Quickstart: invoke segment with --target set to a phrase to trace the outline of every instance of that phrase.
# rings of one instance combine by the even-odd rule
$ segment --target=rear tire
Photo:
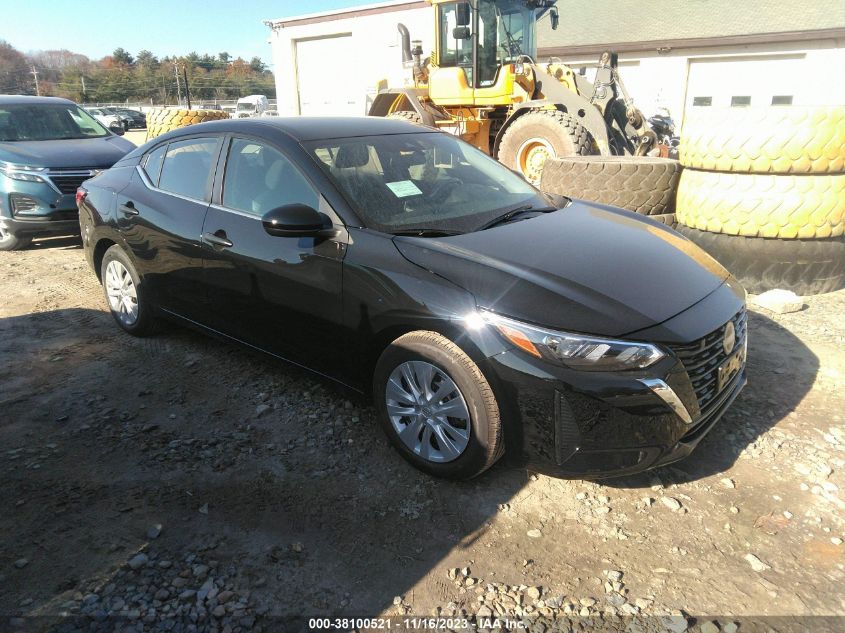
[[[539,184],[544,164],[548,158],[594,154],[595,142],[584,126],[567,113],[556,110],[539,110],[523,114],[509,126],[503,135],[498,149],[497,158],[506,166],[522,174],[525,179],[535,185]]]
[[[120,246],[114,244],[105,252],[101,265],[101,279],[107,304],[114,319],[122,329],[133,336],[143,337],[156,333],[158,326],[155,307],[148,298],[144,281],[140,279],[130,259]]]
[[[20,236],[20,237],[10,233],[5,229],[0,228],[0,251],[8,251],[21,250],[27,248],[32,243],[32,237]]]
[[[806,240],[747,237],[713,233],[678,225],[676,230],[694,242],[717,260],[735,276],[749,292],[757,294],[776,288],[792,291],[799,295],[812,295],[835,291],[845,287],[845,238],[815,239]]]
[[[380,422],[391,442],[404,458],[417,468],[432,475],[452,479],[467,479],[477,476],[492,466],[504,451],[499,407],[491,387],[479,368],[461,348],[444,336],[432,331],[415,331],[399,337],[383,352],[376,365],[373,384],[374,401]],[[423,369],[414,374],[414,367]]]

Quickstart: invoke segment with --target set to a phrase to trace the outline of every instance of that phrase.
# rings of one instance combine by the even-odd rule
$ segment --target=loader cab
[[[453,1],[435,2],[437,47],[433,61],[436,68],[434,75],[441,74],[443,79],[459,84],[454,97],[466,104],[475,91],[500,87],[492,92],[503,96],[510,91],[513,81],[514,65],[526,56],[533,60],[536,56],[536,21],[552,6],[553,2],[538,2],[531,0],[476,0],[459,2]],[[438,83],[437,77],[433,77],[433,84]]]

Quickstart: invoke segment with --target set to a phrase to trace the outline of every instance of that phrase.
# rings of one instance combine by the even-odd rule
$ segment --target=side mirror
[[[114,122],[109,125],[109,130],[115,134],[120,136],[124,135],[125,131],[123,125],[117,122]]]
[[[453,29],[452,34],[454,39],[459,40],[465,40],[470,39],[471,35],[470,27],[466,26],[458,26]]]
[[[471,22],[470,4],[467,2],[461,2],[456,5],[456,22],[457,26],[469,26]]]
[[[327,238],[335,236],[335,231],[328,217],[307,205],[296,203],[282,206],[268,211],[262,218],[263,227],[268,234],[277,237],[304,237]]]
[[[560,18],[559,17],[559,10],[555,7],[550,8],[550,18],[551,26],[552,30],[557,30],[559,23]]]

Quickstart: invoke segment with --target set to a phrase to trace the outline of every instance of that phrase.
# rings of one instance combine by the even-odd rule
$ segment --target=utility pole
[[[87,92],[84,75],[81,78],[82,92],[83,102],[87,102]]]
[[[181,105],[181,91],[180,82],[179,78],[178,65],[175,60],[173,63],[175,78],[176,76],[177,96],[177,105]]]
[[[38,72],[33,64],[30,74],[32,74],[34,77],[35,84],[37,96],[40,96],[40,91],[38,81]]]
[[[187,109],[191,110],[191,102],[189,86],[186,71],[186,66],[183,66],[183,77],[185,88],[187,105]]]

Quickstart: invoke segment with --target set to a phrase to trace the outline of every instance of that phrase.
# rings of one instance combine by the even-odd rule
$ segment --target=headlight
[[[15,180],[33,182],[45,182],[40,176],[31,172],[45,172],[46,168],[11,163],[4,161],[0,161],[0,172],[7,177]]]
[[[494,327],[509,341],[519,348],[536,357],[559,363],[578,370],[597,371],[615,371],[645,368],[654,364],[665,356],[664,352],[652,344],[610,339],[549,330],[530,325],[486,312],[482,312],[469,317],[467,322],[470,327],[484,323]]]

